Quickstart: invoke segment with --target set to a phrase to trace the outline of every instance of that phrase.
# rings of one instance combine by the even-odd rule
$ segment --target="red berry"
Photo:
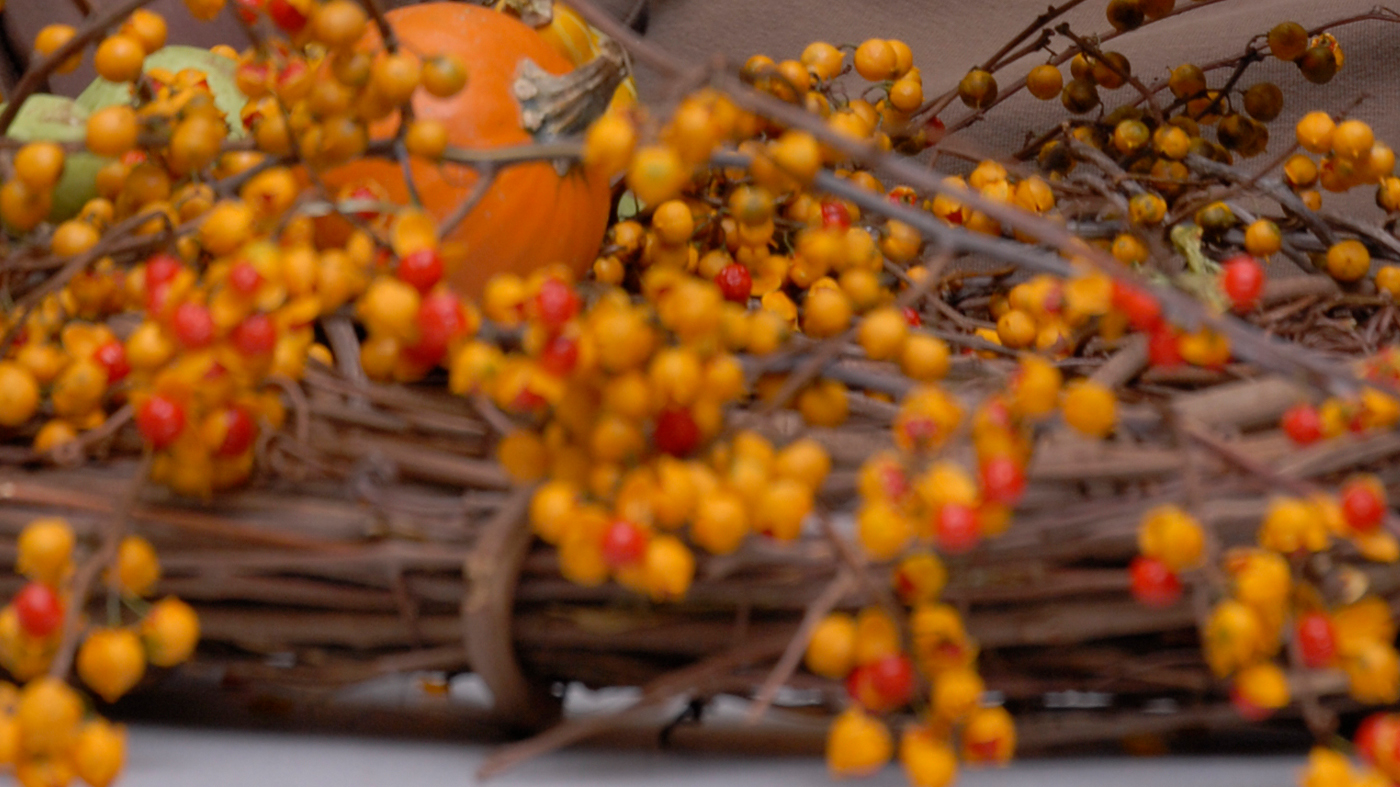
[[[1173,605],[1182,596],[1182,586],[1178,577],[1166,564],[1155,558],[1140,556],[1131,561],[1129,568],[1132,595],[1141,604],[1151,607],[1165,607]]]
[[[980,478],[984,496],[987,500],[1012,506],[1017,504],[1024,492],[1026,483],[1022,468],[1010,457],[993,457],[980,464]]]
[[[539,363],[543,370],[557,377],[564,377],[571,373],[577,364],[579,353],[578,341],[573,338],[566,336],[557,336],[550,340],[546,345],[540,356]]]
[[[269,17],[277,27],[286,32],[294,35],[304,28],[309,19],[287,0],[267,0],[265,9]]]
[[[924,124],[925,138],[925,144],[930,147],[939,143],[946,133],[946,126],[938,117],[934,116],[929,118]]]
[[[739,263],[731,263],[722,268],[716,276],[715,281],[721,291],[722,295],[726,300],[742,304],[747,304],[750,298],[752,290],[752,279],[749,270],[743,265]]]
[[[1150,334],[1148,347],[1149,361],[1152,366],[1160,368],[1168,368],[1176,366],[1183,362],[1180,352],[1179,337],[1176,331],[1164,325],[1159,325]]]
[[[1147,332],[1157,327],[1162,320],[1160,303],[1150,293],[1128,284],[1114,282],[1112,292],[1112,302],[1114,307],[1123,312],[1128,318],[1131,325],[1138,331]]]
[[[209,310],[201,304],[188,301],[177,306],[172,317],[172,329],[176,339],[187,349],[200,349],[212,343],[215,337],[215,326]]]
[[[922,320],[918,311],[908,305],[900,309],[906,321],[910,327],[918,328],[922,326]]]
[[[1297,624],[1297,635],[1303,664],[1309,668],[1318,669],[1330,666],[1336,655],[1336,641],[1334,628],[1329,617],[1322,612],[1309,612],[1299,618]]]
[[[235,349],[241,354],[249,357],[270,354],[275,348],[277,340],[275,323],[269,315],[262,313],[254,313],[245,318],[232,329],[230,339]]]
[[[1232,302],[1234,310],[1241,313],[1250,311],[1257,306],[1265,281],[1264,269],[1256,259],[1248,255],[1238,255],[1224,262],[1221,277],[1221,285],[1227,296]]]
[[[579,297],[572,287],[559,279],[549,278],[542,283],[534,301],[535,309],[539,319],[546,329],[553,331],[560,330],[577,314],[581,306]]]
[[[976,546],[980,538],[980,525],[977,510],[967,506],[950,503],[942,506],[936,515],[935,534],[939,548],[948,553],[961,553],[969,551]]]
[[[218,446],[216,453],[221,456],[228,457],[239,456],[251,447],[256,436],[256,426],[252,418],[244,408],[234,406],[224,411],[223,416],[225,420],[225,434],[222,443]]]
[[[632,565],[640,561],[645,554],[648,542],[648,534],[644,529],[631,521],[619,519],[612,522],[603,533],[602,548],[603,557],[609,566],[614,569]]]
[[[871,686],[882,702],[889,709],[899,708],[907,704],[913,696],[915,685],[915,673],[912,661],[904,654],[890,654],[880,658],[869,665]]]
[[[1281,418],[1281,426],[1289,438],[1297,445],[1308,445],[1320,439],[1322,435],[1322,425],[1318,411],[1312,406],[1306,403],[1300,403],[1288,409]]]
[[[173,443],[185,427],[185,412],[181,403],[160,394],[151,397],[142,404],[136,413],[136,422],[139,430],[145,439],[156,449],[161,449]]]
[[[257,14],[262,4],[262,0],[235,0],[234,8],[238,15],[245,23],[250,25],[256,23],[257,19]]]
[[[243,296],[252,296],[262,286],[263,278],[254,265],[247,261],[239,261],[232,266],[228,275],[228,283],[231,289]]]
[[[855,667],[847,676],[845,682],[845,688],[849,697],[858,704],[868,710],[875,710],[882,707],[882,703],[880,697],[873,687],[871,665],[867,664]]]
[[[153,256],[147,260],[145,271],[145,286],[148,293],[173,280],[183,267],[182,261],[178,258],[168,254],[160,253]]]
[[[678,457],[690,454],[698,445],[700,438],[699,428],[689,410],[682,408],[670,408],[662,411],[657,415],[653,437],[653,442],[658,451]]]
[[[821,212],[823,227],[828,228],[847,229],[851,224],[851,218],[850,213],[845,204],[834,200],[824,200],[821,204]]]
[[[24,586],[14,598],[13,602],[21,628],[27,635],[38,638],[45,637],[57,630],[62,622],[64,614],[61,600],[52,588],[40,582],[30,582]]]
[[[106,371],[109,384],[114,384],[122,380],[129,374],[130,370],[124,346],[120,341],[112,340],[101,345],[94,351],[93,358]]]
[[[1340,494],[1342,513],[1349,527],[1359,532],[1370,532],[1379,527],[1385,515],[1386,503],[1370,483],[1359,480],[1350,480],[1344,486]]]
[[[399,262],[397,272],[398,278],[414,287],[421,293],[425,293],[441,280],[443,273],[443,261],[436,249],[422,249],[403,256]]]
[[[466,314],[458,297],[450,292],[440,292],[426,297],[422,300],[416,319],[419,335],[419,341],[403,350],[411,361],[423,366],[432,366],[437,364],[445,354],[451,342],[466,331],[467,325]]]
[[[1397,742],[1400,742],[1400,715],[1392,713],[1373,713],[1361,722],[1352,738],[1359,758],[1368,764],[1376,763],[1378,752],[1394,752]]]

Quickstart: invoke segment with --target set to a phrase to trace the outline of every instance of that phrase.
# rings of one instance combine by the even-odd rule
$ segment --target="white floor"
[[[145,726],[131,727],[128,767],[121,787],[242,787],[377,786],[468,785],[488,748],[465,744]],[[774,787],[830,784],[821,761],[804,759],[725,758],[687,755],[578,750],[554,754],[526,764],[489,783],[496,785],[624,787],[663,784],[667,787]],[[1008,769],[970,772],[959,781],[962,787],[1284,787],[1293,787],[1301,758],[1272,756],[1247,758],[1080,759],[1019,762]],[[906,784],[897,768],[889,768],[878,778],[850,783],[880,787]]]

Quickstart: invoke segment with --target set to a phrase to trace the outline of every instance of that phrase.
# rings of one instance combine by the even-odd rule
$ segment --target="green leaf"
[[[638,215],[644,211],[646,206],[638,199],[634,193],[629,190],[623,193],[619,200],[617,212],[617,216],[619,220],[624,220],[632,218]]]
[[[215,104],[225,115],[229,125],[231,137],[238,138],[244,135],[240,115],[246,100],[235,81],[236,64],[228,58],[203,48],[184,46],[167,46],[146,57],[142,70],[148,74],[152,69],[162,69],[175,73],[187,68],[199,70],[204,73],[214,97]],[[90,113],[107,106],[129,102],[131,94],[128,84],[111,82],[97,78],[76,99],[78,106]]]
[[[72,99],[46,94],[36,94],[26,99],[7,131],[6,136],[23,141],[47,140],[61,142],[74,142],[84,139],[87,112],[78,107]]]

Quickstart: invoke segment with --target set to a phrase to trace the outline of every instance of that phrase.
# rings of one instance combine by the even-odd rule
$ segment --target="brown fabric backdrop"
[[[812,39],[851,44],[873,36],[902,38],[910,44],[924,75],[926,92],[932,96],[952,86],[971,65],[980,62],[1051,3],[1046,0],[651,0],[649,38],[676,54],[697,61],[719,52],[738,62],[758,51],[776,58],[796,57]],[[1135,73],[1150,81],[1183,61],[1204,62],[1240,52],[1252,35],[1264,32],[1277,21],[1292,19],[1309,26],[1370,9],[1375,0],[1231,0],[1141,29],[1114,41],[1111,46],[1131,57]],[[1347,58],[1345,66],[1329,86],[1310,85],[1290,66],[1273,60],[1254,67],[1241,86],[1265,79],[1276,81],[1288,96],[1284,113],[1271,127],[1276,138],[1287,135],[1297,117],[1310,108],[1339,110],[1361,92],[1369,97],[1355,115],[1372,122],[1381,138],[1400,145],[1400,26],[1373,22],[1338,30]],[[1023,140],[1028,129],[1043,129],[1064,115],[1057,102],[1042,103],[1023,95],[1001,106],[990,120],[964,132],[964,139],[989,152],[1004,152]],[[23,56],[39,27],[55,21],[77,22],[78,16],[68,0],[9,0],[3,22]],[[221,42],[242,46],[243,36],[230,18],[203,25],[188,19],[179,0],[156,0],[153,6],[172,20],[172,41],[206,46]],[[1066,17],[1079,32],[1107,31],[1103,11],[1106,0],[1090,0]],[[77,73],[54,80],[54,90],[75,93],[93,77],[89,62]],[[1009,83],[1041,60],[1034,56],[1008,68],[1003,79]],[[645,94],[657,95],[661,88],[654,76],[643,72],[638,76]],[[603,0],[621,17],[637,0]],[[945,121],[960,117],[963,109],[957,103],[944,113]],[[115,0],[93,0],[98,8]],[[1177,0],[1178,7],[1191,5],[1191,0]]]

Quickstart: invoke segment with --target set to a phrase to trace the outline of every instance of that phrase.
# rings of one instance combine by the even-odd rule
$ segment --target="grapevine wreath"
[[[1398,481],[1400,186],[1386,128],[1368,123],[1368,98],[1280,123],[1290,93],[1358,66],[1347,36],[1400,22],[1386,7],[1309,25],[1286,19],[1248,31],[1221,58],[1143,74],[1120,49],[1141,28],[1226,10],[1230,1],[1111,0],[1086,28],[1069,0],[1046,10],[991,56],[930,91],[908,43],[883,37],[698,63],[646,40],[589,1],[430,2],[386,10],[374,0],[184,0],[181,15],[234,21],[246,46],[183,47],[145,0],[75,1],[81,24],[50,23],[22,45],[34,56],[0,111],[0,527],[14,539],[0,635],[0,759],[23,784],[111,783],[124,763],[125,732],[98,712],[181,669],[298,700],[388,673],[476,674],[492,694],[492,723],[524,736],[486,760],[483,776],[559,746],[639,723],[666,742],[708,734],[703,709],[722,694],[742,697],[766,747],[819,741],[833,776],[869,775],[896,761],[914,785],[948,785],[961,767],[1004,764],[1018,750],[1123,742],[1140,751],[1200,729],[1296,729],[1317,740],[1300,778],[1306,787],[1382,786],[1400,777],[1400,717],[1375,708],[1400,700],[1395,621],[1400,525],[1387,501]],[[1006,151],[978,144],[978,123],[1014,95],[1043,100],[1056,116]],[[558,695],[568,685],[639,688],[620,712],[564,717]],[[98,79],[72,98],[43,91],[49,79],[89,62]],[[639,100],[634,69],[662,88]]]

